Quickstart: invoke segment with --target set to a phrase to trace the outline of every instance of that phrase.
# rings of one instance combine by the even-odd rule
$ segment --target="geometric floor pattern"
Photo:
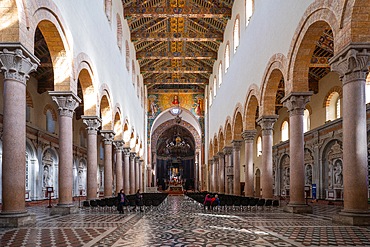
[[[36,225],[12,229],[0,229],[0,246],[31,246],[59,247],[80,246],[118,247],[125,246],[135,247],[154,246],[166,246],[170,247],[197,246],[211,247],[218,246],[290,246],[370,246],[370,227],[359,227],[334,224],[331,221],[331,216],[340,210],[340,207],[332,205],[313,205],[313,214],[293,214],[285,213],[281,209],[265,210],[247,210],[233,209],[226,211],[204,211],[201,205],[186,197],[180,196],[170,196],[159,208],[147,209],[144,213],[136,212],[127,212],[123,215],[114,210],[108,211],[81,209],[78,214],[63,216],[49,216],[49,209],[39,206],[28,208],[29,211],[36,214]]]

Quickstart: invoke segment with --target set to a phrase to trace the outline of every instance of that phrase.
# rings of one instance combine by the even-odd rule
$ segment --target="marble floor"
[[[300,215],[284,213],[281,209],[242,211],[238,210],[222,211],[204,211],[202,205],[184,196],[169,196],[159,208],[147,209],[144,213],[138,212],[127,212],[120,214],[115,210],[90,210],[81,208],[79,214],[63,216],[49,216],[48,208],[41,206],[28,207],[29,211],[36,214],[37,220],[36,224],[32,226],[13,229],[0,229],[0,246],[33,246],[124,246],[136,247],[151,246],[204,246],[208,247],[225,246],[370,246],[370,227],[356,227],[333,224],[329,217],[341,209],[339,206],[313,205],[314,214]]]

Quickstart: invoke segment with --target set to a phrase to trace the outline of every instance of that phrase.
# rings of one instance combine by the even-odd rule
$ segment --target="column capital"
[[[120,152],[121,152],[123,151],[125,142],[122,140],[116,140],[118,141],[113,141],[113,143],[115,147],[116,150]]]
[[[257,123],[261,126],[262,131],[262,135],[264,136],[268,135],[272,135],[273,130],[273,126],[276,121],[277,121],[278,117],[278,115],[265,115],[267,116],[263,116],[257,119]]]
[[[225,146],[223,149],[224,154],[226,155],[230,155],[232,152],[232,147],[228,146]]]
[[[248,143],[253,142],[257,132],[256,130],[246,130],[241,133],[243,140],[244,138],[245,143]]]
[[[139,162],[140,161],[140,157],[138,156],[135,157],[135,162]]]
[[[213,161],[216,162],[217,162],[219,158],[216,154],[214,157],[213,155]]]
[[[232,140],[232,146],[233,144],[232,148],[233,150],[240,151],[241,145],[242,147],[242,143],[243,141],[241,140]]]
[[[225,155],[224,152],[218,152],[217,154],[219,158],[219,159],[223,159]]]
[[[351,43],[345,48],[335,56],[331,58],[329,62],[331,66],[331,69],[339,74],[343,84],[349,83],[351,81],[360,79],[365,80],[367,76],[368,70],[370,63],[370,45],[367,43]]]
[[[107,145],[112,145],[115,134],[116,133],[112,130],[101,130],[100,133],[103,137],[104,144]]]
[[[134,159],[135,157],[136,159],[136,153],[134,152],[130,152],[130,157]]]
[[[281,100],[284,106],[288,109],[287,111],[289,112],[290,116],[299,115],[304,115],[304,112],[306,104],[310,101],[310,96],[314,93],[311,91],[307,92],[293,92],[288,95]]]
[[[130,154],[131,149],[127,147],[123,147],[123,153],[125,156],[129,156]]]
[[[75,94],[71,91],[49,91],[49,95],[51,96],[53,101],[57,104],[58,108],[58,111],[60,116],[64,116],[72,118],[75,110],[81,102],[81,99]]]
[[[87,126],[86,128],[88,132],[88,134],[92,134],[96,135],[98,130],[101,125],[102,120],[99,117],[95,116],[88,116],[82,115],[84,116],[81,116],[83,120],[83,123]]]
[[[209,159],[209,164],[212,165],[213,165],[213,159]]]
[[[6,48],[2,45],[0,45],[0,48],[4,48],[0,52],[0,71],[4,72],[5,79],[10,79],[26,84],[26,82],[29,78],[29,74],[37,69],[39,64],[39,60],[32,54],[27,51],[21,44],[11,45],[9,44],[5,44]],[[8,47],[12,46],[14,47]]]

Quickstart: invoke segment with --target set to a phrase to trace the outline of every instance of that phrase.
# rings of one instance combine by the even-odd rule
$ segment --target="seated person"
[[[213,207],[218,206],[220,206],[220,199],[218,198],[218,194],[214,194],[216,195],[211,199],[211,209],[213,209]]]
[[[205,211],[206,207],[209,209],[211,205],[212,199],[211,195],[209,194],[208,193],[205,197],[204,204],[203,202],[204,208]]]

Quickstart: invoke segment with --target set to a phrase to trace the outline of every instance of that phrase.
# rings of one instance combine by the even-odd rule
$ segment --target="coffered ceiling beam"
[[[222,42],[223,40],[223,35],[219,33],[188,33],[166,32],[136,32],[131,34],[131,39],[133,42],[138,41],[213,41]]]
[[[140,52],[136,53],[136,57],[138,60],[145,59],[178,59],[176,60],[183,59],[211,59],[216,60],[217,58],[217,53],[213,52],[153,52],[147,51],[149,52]]]

